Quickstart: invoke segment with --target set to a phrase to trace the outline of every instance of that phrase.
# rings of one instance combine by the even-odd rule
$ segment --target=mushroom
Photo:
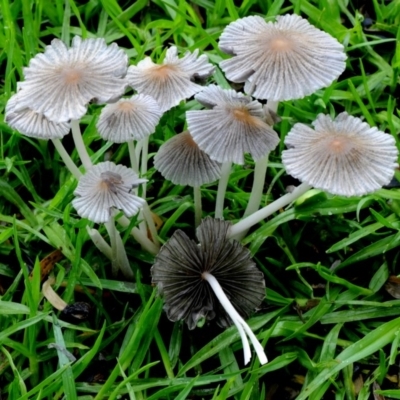
[[[17,105],[19,109],[28,108],[39,113],[43,113],[50,121],[63,122],[80,119],[86,112],[87,104],[92,100],[102,103],[114,100],[122,95],[126,87],[125,77],[127,70],[128,56],[114,43],[108,46],[103,38],[97,38],[83,39],[75,35],[70,49],[59,39],[52,40],[51,45],[47,46],[44,53],[37,55],[30,60],[29,67],[23,69],[25,81],[19,83],[18,87],[20,96]]]
[[[266,116],[265,111],[261,103],[233,90],[225,90],[215,85],[210,85],[195,97],[198,102],[212,109],[190,111],[186,112],[188,127],[194,140],[202,150],[209,154],[211,158],[223,164],[222,173],[217,196],[216,217],[221,219],[224,198],[232,162],[244,164],[244,153],[250,153],[255,160],[261,159],[277,146],[279,139],[277,134],[265,121]]]
[[[229,222],[214,219],[207,217],[197,229],[198,246],[178,229],[161,249],[151,270],[153,283],[157,285],[160,293],[164,296],[167,315],[171,321],[184,320],[190,329],[194,329],[199,320],[203,318],[210,320],[216,318],[218,324],[227,328],[232,322],[237,327],[243,344],[244,358],[245,365],[250,361],[251,355],[249,344],[246,335],[250,338],[261,364],[265,364],[267,360],[264,350],[245,320],[255,308],[259,306],[265,297],[265,286],[263,275],[256,267],[250,256],[250,252],[238,242],[226,239],[226,235],[230,226]]]
[[[130,66],[128,70],[127,77],[129,85],[139,92],[152,96],[159,103],[162,113],[177,105],[183,100],[191,97],[195,94],[202,90],[203,87],[193,82],[194,78],[205,79],[213,74],[215,67],[210,64],[206,55],[198,56],[199,50],[197,49],[192,53],[188,52],[180,59],[177,54],[178,52],[176,46],[171,46],[167,51],[163,63],[160,65],[155,63],[148,57],[139,62],[137,66]]]
[[[113,272],[115,275],[119,268],[127,278],[133,278],[133,274],[128,261],[123,243],[119,233],[115,226],[114,217],[114,208],[119,209],[123,211],[126,216],[132,216],[136,214],[142,206],[146,204],[145,200],[131,193],[131,189],[146,181],[143,179],[139,179],[136,173],[132,170],[124,166],[107,161],[98,164],[89,169],[79,180],[77,188],[74,192],[76,197],[72,202],[79,215],[92,221],[98,223],[104,223],[109,234],[111,243]]]
[[[221,167],[219,163],[211,159],[206,153],[202,151],[194,141],[188,130],[173,137],[164,143],[160,148],[154,158],[154,167],[167,179],[171,181],[176,185],[188,185],[193,187],[195,204],[195,222],[197,227],[201,220],[201,215],[202,211],[200,186],[204,184],[213,182],[219,178],[221,174]]]
[[[350,116],[345,111],[332,120],[329,115],[319,114],[313,123],[314,129],[300,123],[295,124],[286,137],[285,144],[290,148],[282,152],[282,160],[287,172],[303,182],[293,192],[289,193],[234,225],[229,232],[229,237],[235,237],[242,232],[298,198],[312,187],[326,191],[330,193],[348,197],[353,196],[361,196],[375,191],[390,182],[398,165],[397,161],[398,153],[394,138],[390,135],[370,126],[359,118]]]
[[[346,57],[343,46],[335,38],[311,25],[307,20],[297,15],[290,15],[276,16],[276,22],[266,22],[262,17],[256,16],[245,17],[231,23],[224,29],[219,41],[219,49],[234,56],[230,59],[220,62],[220,66],[228,79],[234,82],[245,82],[245,92],[256,98],[277,101],[297,99],[313,93],[317,90],[328,86],[344,71]]]

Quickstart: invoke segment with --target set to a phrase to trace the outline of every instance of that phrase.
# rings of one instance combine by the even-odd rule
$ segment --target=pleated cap
[[[295,124],[286,137],[285,142],[289,149],[282,152],[282,161],[288,173],[301,181],[333,194],[348,196],[359,196],[376,191],[384,185],[388,184],[392,178],[397,164],[398,151],[393,137],[379,130],[375,127],[371,127],[360,119],[343,112],[333,120],[327,115],[319,114],[317,118],[313,123],[314,129],[300,123]]]
[[[28,108],[43,114],[52,121],[59,122],[64,122],[74,119],[80,119],[86,112],[88,102],[93,100],[102,103],[114,100],[122,95],[127,85],[124,78],[126,74],[128,62],[127,55],[114,43],[108,46],[104,39],[83,39],[74,36],[71,48],[67,48],[61,40],[55,39],[46,48],[44,53],[37,55],[30,60],[29,67],[24,69],[25,81],[19,83],[20,96],[17,107],[21,109]]]
[[[82,217],[97,223],[103,223],[108,221],[112,213],[112,209],[115,208],[123,211],[125,215],[129,217],[135,215],[141,207],[145,204],[145,200],[131,193],[131,189],[148,180],[138,178],[138,176],[132,169],[106,161],[93,166],[79,180],[77,188],[74,192],[75,198],[72,203],[78,214]]]
[[[225,90],[215,85],[210,85],[194,97],[202,104],[212,109],[187,111],[186,115],[189,130],[198,146],[213,159],[221,163],[226,162],[233,162],[239,164],[244,164],[244,154],[249,152],[256,161],[276,148],[280,140],[276,132],[265,122],[266,116],[265,111],[261,103],[233,90]]]
[[[156,64],[148,57],[139,62],[137,66],[130,66],[128,70],[127,78],[129,85],[139,93],[143,93],[152,96],[159,103],[162,113],[177,105],[183,100],[191,97],[195,94],[202,90],[203,87],[193,82],[194,78],[204,79],[213,74],[215,67],[209,63],[206,55],[198,55],[199,52],[197,48],[193,53],[188,52],[181,58],[178,57],[177,47],[173,46],[167,50],[165,58],[161,65]]]
[[[202,272],[208,272],[216,278],[234,307],[243,318],[246,318],[258,307],[265,297],[265,284],[262,273],[258,270],[251,258],[249,250],[243,247],[239,242],[226,239],[227,232],[231,226],[230,222],[206,217],[197,229],[197,238],[201,244],[197,245],[183,231],[177,230],[162,248],[156,257],[155,262],[151,270],[153,283],[157,285],[160,293],[164,296],[167,315],[171,321],[184,320],[190,329],[194,329],[199,319],[204,318],[210,319],[216,318],[217,323],[224,328],[232,323],[207,281],[202,278]]]
[[[221,170],[221,166],[218,162],[211,160],[209,156],[199,148],[188,131],[186,131],[171,138],[161,146],[154,158],[154,166],[164,177],[177,185],[187,185],[197,187],[207,183],[213,182],[220,178]]]
[[[234,56],[230,59],[222,61],[220,65],[229,80],[236,82],[245,82],[245,92],[259,99],[266,99],[276,101],[298,99],[313,93],[317,90],[328,86],[344,71],[346,57],[343,46],[333,37],[311,25],[307,20],[297,15],[290,15],[276,16],[276,22],[267,22],[259,16],[249,16],[230,23],[223,32],[219,41],[219,46],[221,50]]]
[[[21,109],[16,112],[19,94],[17,93],[8,100],[5,111],[5,122],[11,127],[26,136],[44,140],[53,139],[60,139],[70,132],[70,124],[66,122],[57,123],[47,119],[44,114],[38,113],[28,108]]]
[[[102,110],[97,124],[97,128],[100,136],[104,139],[116,143],[122,143],[134,140],[141,140],[153,133],[162,115],[162,113],[157,102],[151,96],[140,94],[127,99],[121,99],[115,103],[106,105]]]

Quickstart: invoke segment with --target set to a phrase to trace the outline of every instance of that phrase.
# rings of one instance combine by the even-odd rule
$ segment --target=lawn
[[[192,0],[163,0],[127,2],[108,0],[81,2],[54,0],[0,0],[0,169],[0,400],[57,399],[168,399],[369,400],[400,399],[400,251],[400,173],[397,167],[399,142],[400,0],[363,2],[355,0]],[[271,28],[293,13],[293,19],[319,29],[317,62],[302,72],[300,63],[286,73],[293,89],[318,77],[322,67],[328,84],[316,84],[301,95],[271,98],[282,89],[277,78],[269,83],[273,94],[259,95],[256,67],[264,53],[251,57],[252,43],[240,36],[262,24]],[[363,127],[386,143],[384,150],[367,139],[356,157],[371,156],[357,171],[352,161],[347,174],[338,175],[345,187],[327,189],[332,177],[316,162],[308,170],[320,180],[304,183],[296,162],[314,157],[307,140],[320,125],[333,125],[336,117],[345,125]],[[34,82],[47,80],[57,62],[56,51],[47,67],[37,55],[56,47],[67,53],[66,47],[98,43],[109,53],[102,59],[111,72],[97,79],[102,85],[96,94],[62,107],[57,107],[59,85],[41,90]],[[107,119],[102,110],[115,104],[117,92],[149,107],[142,119],[152,134],[111,142],[115,117]],[[136,96],[152,86],[140,72],[145,64],[182,60],[187,51],[197,54],[190,73],[174,67],[157,70],[160,83],[171,73],[184,96],[166,92],[156,100]],[[226,268],[220,284],[258,339],[269,360],[266,364],[252,345],[249,363],[239,317],[228,317],[210,287],[209,273],[220,268]],[[189,128],[193,138],[185,138],[191,150],[200,147],[211,156],[212,168],[193,180],[193,166],[201,161],[180,163],[171,174],[165,165],[180,157],[184,144],[180,142],[176,153],[171,143]],[[62,133],[55,139],[28,137],[15,127],[18,113],[32,107],[35,100],[44,102],[34,112]],[[96,200],[83,205],[89,185],[98,185],[113,198],[127,181],[130,206],[107,205],[98,212]],[[249,127],[262,126],[263,138],[251,144],[233,135],[234,122]],[[300,34],[291,41],[274,43],[284,54],[291,49],[301,54],[305,40]],[[214,139],[214,132],[224,132],[225,114],[231,109],[236,119],[226,132],[232,142]],[[269,206],[264,215],[245,226],[242,221],[260,207]],[[388,171],[379,184],[362,191],[381,169]],[[190,270],[171,272],[188,264],[207,268],[193,277]],[[240,62],[249,70],[243,73],[233,61],[241,58],[236,46],[246,55]],[[187,276],[202,286],[185,290]],[[232,39],[226,26],[238,27],[239,37]],[[89,78],[94,77],[101,62],[87,68]],[[340,153],[348,145],[334,140],[335,152]],[[309,134],[295,140],[294,133],[303,129]],[[291,156],[295,147],[303,147],[303,155]],[[229,147],[236,141],[242,144],[244,152]],[[121,87],[111,89],[110,75]],[[86,54],[96,57],[94,46]],[[80,79],[79,73],[64,79]],[[268,134],[274,143],[265,145]],[[256,45],[264,46],[264,35]]]

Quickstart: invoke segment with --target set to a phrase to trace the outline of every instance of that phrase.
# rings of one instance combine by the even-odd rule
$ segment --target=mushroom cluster
[[[267,361],[263,348],[245,321],[265,298],[265,286],[262,272],[258,270],[249,253],[238,241],[251,227],[314,187],[335,195],[358,196],[373,192],[389,182],[397,165],[398,152],[393,137],[344,112],[334,118],[320,113],[311,126],[296,122],[284,140],[288,149],[282,152],[282,162],[287,173],[303,182],[296,189],[259,210],[267,171],[269,153],[277,148],[281,140],[273,126],[278,120],[279,102],[303,98],[331,85],[346,68],[346,56],[343,45],[330,35],[316,28],[301,16],[286,14],[268,22],[260,16],[249,16],[230,23],[223,31],[219,40],[220,50],[228,55],[219,65],[228,80],[243,85],[242,92],[207,83],[217,69],[199,49],[179,55],[176,45],[164,50],[161,64],[147,57],[128,67],[128,58],[124,50],[100,38],[83,39],[75,36],[70,47],[56,39],[24,69],[24,81],[17,84],[17,91],[9,100],[6,107],[6,122],[22,134],[42,140],[51,139],[64,162],[78,182],[72,204],[79,216],[88,220],[88,232],[94,243],[111,261],[113,274],[121,271],[126,278],[134,279],[134,272],[115,222],[132,229],[131,234],[143,248],[156,256],[151,272],[153,282],[164,297],[167,316],[172,321],[185,320],[190,329],[195,329],[200,319],[215,320],[223,327],[235,324],[242,341],[245,364],[251,359],[249,337],[262,365]],[[148,172],[149,138],[155,131],[159,137],[169,129],[165,113],[194,96],[193,102],[181,109],[180,117],[185,115],[184,131],[163,142],[154,156],[154,168],[173,184],[193,187],[193,204],[198,245],[181,230],[176,230],[161,248],[153,216],[147,201],[146,183],[153,178]],[[235,224],[225,220],[224,200],[233,163],[243,165],[250,156],[255,162],[253,184],[243,219]],[[106,160],[98,162],[80,132],[80,120],[86,113],[90,102],[105,104],[93,124],[104,141],[128,146],[130,167]],[[201,201],[202,191],[218,181],[215,203],[215,219],[203,216]],[[77,166],[60,141],[71,130],[82,166]],[[104,224],[110,240],[108,244],[93,224]]]

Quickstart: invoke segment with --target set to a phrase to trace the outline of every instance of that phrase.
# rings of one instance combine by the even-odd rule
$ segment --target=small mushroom
[[[79,215],[92,221],[98,223],[103,223],[109,221],[111,217],[113,208],[122,210],[126,216],[130,217],[136,214],[141,207],[145,204],[145,200],[131,193],[132,188],[136,187],[147,180],[143,179],[139,179],[136,173],[132,170],[124,166],[107,161],[98,164],[89,169],[86,174],[80,178],[77,188],[74,193],[76,197],[72,202]]]
[[[285,143],[289,148],[282,153],[282,161],[288,174],[318,189],[344,196],[361,196],[375,191],[390,182],[398,165],[397,161],[398,153],[393,136],[380,131],[375,127],[371,127],[360,119],[343,112],[337,116],[333,121],[329,115],[319,114],[316,120],[312,123],[314,129],[300,123],[295,124],[286,137]]]
[[[311,25],[307,20],[297,15],[290,15],[276,16],[276,22],[266,22],[261,16],[249,16],[230,23],[224,30],[219,41],[219,49],[234,56],[230,59],[220,62],[220,66],[228,79],[234,82],[245,82],[245,92],[259,99],[266,99],[274,101],[297,99],[313,93],[317,90],[328,86],[344,71],[346,57],[343,46],[335,38]]]
[[[187,185],[197,187],[217,180],[220,176],[220,163],[214,161],[203,151],[202,151],[194,141],[189,131],[186,131],[171,138],[162,145],[154,158],[154,165],[161,173],[165,178],[171,181],[176,185]]]
[[[191,97],[195,94],[202,90],[203,87],[193,82],[194,78],[205,79],[213,74],[215,67],[210,64],[206,55],[198,55],[199,52],[197,48],[193,53],[187,52],[182,58],[178,58],[176,46],[172,46],[167,51],[163,63],[160,65],[155,63],[148,57],[139,62],[137,66],[130,66],[128,70],[127,77],[130,86],[134,88],[139,93],[143,93],[151,96],[159,103],[162,113],[177,105],[183,100]]]
[[[244,164],[244,153],[250,153],[255,160],[262,158],[277,146],[279,139],[277,134],[265,121],[266,116],[265,111],[261,103],[233,90],[225,90],[215,85],[210,85],[195,97],[200,103],[212,109],[206,110],[195,110],[186,112],[188,127],[194,140],[202,150],[209,154],[212,159],[222,163],[227,162],[233,162],[239,164]]]
[[[121,99],[115,103],[106,105],[102,110],[97,124],[97,128],[100,135],[103,139],[115,143],[122,143],[129,142],[133,140],[141,140],[153,133],[162,115],[158,104],[151,96],[141,94],[126,98]]]
[[[236,325],[242,339],[245,364],[249,362],[251,355],[246,333],[250,339],[262,364],[268,362],[263,349],[244,319],[265,299],[265,286],[263,275],[256,267],[250,256],[250,252],[237,241],[228,240],[226,236],[230,226],[229,222],[214,219],[207,217],[197,229],[198,245],[187,237],[181,230],[177,230],[161,249],[151,270],[153,283],[157,285],[160,292],[164,297],[167,316],[172,321],[184,319],[190,329],[194,329],[199,320],[203,318],[210,320],[215,318],[221,327],[227,327],[232,323]]]
[[[69,49],[61,40],[55,39],[46,48],[44,53],[37,55],[30,60],[29,67],[24,69],[25,81],[19,83],[18,100],[16,107],[16,112],[27,108],[45,115],[50,121],[63,122],[80,119],[86,112],[87,104],[92,100],[102,103],[114,100],[123,94],[126,87],[125,77],[127,70],[127,55],[114,43],[108,46],[103,38],[82,39],[77,36],[72,39],[72,45]]]

